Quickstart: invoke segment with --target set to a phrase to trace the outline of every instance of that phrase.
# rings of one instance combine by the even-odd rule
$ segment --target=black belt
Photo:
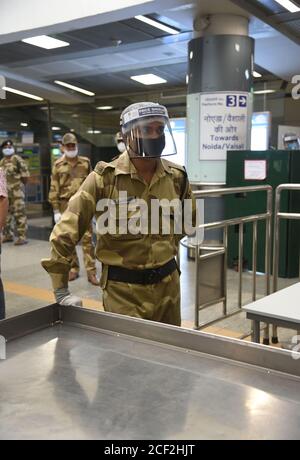
[[[153,269],[135,270],[127,269],[123,267],[111,266],[108,267],[108,280],[134,284],[140,284],[144,285],[151,284],[156,284],[162,281],[162,279],[171,274],[177,269],[177,264],[174,258],[159,268]]]

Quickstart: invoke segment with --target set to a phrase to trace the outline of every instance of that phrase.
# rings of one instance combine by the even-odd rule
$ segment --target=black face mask
[[[165,147],[165,137],[164,133],[161,137],[153,139],[145,139],[141,138],[137,139],[138,147],[138,151],[145,154],[145,156],[150,157],[160,157]]]

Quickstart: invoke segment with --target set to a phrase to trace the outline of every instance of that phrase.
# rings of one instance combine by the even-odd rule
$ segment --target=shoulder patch
[[[62,157],[56,160],[54,164],[55,166],[59,165],[59,164],[64,162],[64,160],[65,160],[63,156]]]
[[[115,169],[115,165],[111,163],[107,163],[103,161],[101,161],[97,163],[94,169],[95,172],[101,175],[103,174],[105,170],[110,169]]]
[[[169,168],[178,170],[182,172],[186,177],[187,175],[187,173],[185,167],[177,164],[165,159],[163,159],[164,162]]]
[[[80,156],[80,158],[82,161],[86,161],[86,162],[90,163],[90,159],[88,157],[84,156]]]

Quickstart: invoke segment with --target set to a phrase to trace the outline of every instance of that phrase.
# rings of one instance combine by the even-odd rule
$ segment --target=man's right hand
[[[68,288],[62,288],[54,290],[54,294],[56,299],[56,301],[59,305],[70,306],[77,306],[82,307],[82,300],[78,297],[74,295],[73,295],[69,292]]]
[[[54,221],[56,225],[60,220],[61,218],[61,213],[58,211],[54,211]]]

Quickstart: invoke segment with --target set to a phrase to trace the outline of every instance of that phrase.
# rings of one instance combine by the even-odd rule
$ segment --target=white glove
[[[54,292],[56,300],[59,305],[72,306],[77,306],[82,307],[82,300],[78,297],[71,294],[67,288],[59,288],[61,289],[56,289]]]
[[[54,211],[54,220],[56,225],[60,220],[61,218],[61,213],[58,211]]]

